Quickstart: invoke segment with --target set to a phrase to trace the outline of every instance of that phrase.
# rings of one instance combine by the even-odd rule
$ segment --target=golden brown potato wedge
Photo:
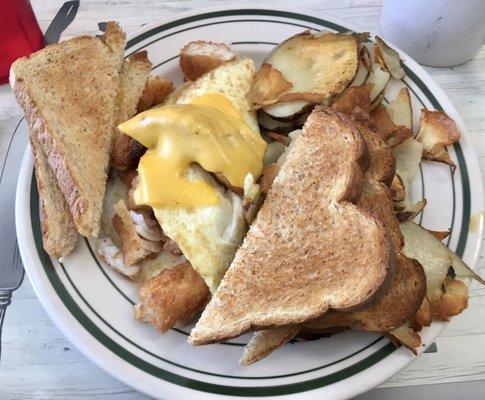
[[[192,81],[197,79],[206,73],[235,58],[236,56],[227,44],[219,42],[206,41],[202,40],[198,40],[190,42],[183,47],[180,53],[179,64],[181,70],[186,80]]]
[[[140,288],[138,293],[139,301],[134,308],[134,315],[137,320],[149,323],[162,333],[174,327],[186,325],[203,309],[209,298],[210,293],[208,288],[201,276],[196,272],[188,262],[186,262],[171,268],[163,269],[159,274],[143,283]]]
[[[137,108],[138,113],[142,112],[152,107],[162,103],[169,94],[173,92],[174,86],[172,82],[166,79],[159,76],[150,76],[147,80],[146,84],[138,103]]]

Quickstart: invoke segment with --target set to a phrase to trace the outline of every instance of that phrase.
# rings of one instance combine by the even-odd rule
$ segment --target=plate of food
[[[138,390],[159,399],[272,397],[346,399],[375,387],[407,365],[435,340],[451,317],[467,309],[469,280],[484,282],[472,269],[477,259],[481,235],[482,189],[477,160],[462,121],[444,93],[414,61],[387,42],[332,18],[288,10],[238,8],[194,13],[148,26],[127,38],[119,24],[108,22],[103,36],[82,36],[46,48],[13,64],[10,82],[27,119],[20,129],[29,130],[30,145],[25,154],[18,183],[16,215],[18,240],[23,262],[40,301],[59,328],[80,350],[109,373]]]

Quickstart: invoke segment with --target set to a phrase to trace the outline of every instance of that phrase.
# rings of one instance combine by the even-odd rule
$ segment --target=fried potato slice
[[[258,112],[258,122],[261,128],[266,130],[284,134],[287,134],[292,131],[296,129],[300,129],[305,123],[306,119],[308,118],[308,114],[304,114],[299,118],[295,121],[279,121],[271,117],[263,111]]]
[[[123,259],[126,266],[134,265],[147,258],[153,258],[157,256],[162,249],[162,244],[160,240],[156,241],[148,240],[140,236],[135,223],[130,214],[123,200],[119,200],[114,206],[115,214],[113,217],[113,225],[118,233],[121,241],[121,248],[123,255]]]
[[[200,40],[190,42],[183,47],[180,53],[179,65],[185,79],[189,81],[194,81],[206,73],[235,58],[236,56],[228,45],[224,43]]]
[[[450,316],[454,316],[460,314],[468,305],[468,286],[463,282],[459,280],[446,277],[446,278],[439,292],[435,292],[433,296],[430,297],[431,311],[433,318],[443,321],[448,321]]]
[[[357,39],[351,35],[327,32],[315,34],[308,31],[292,37],[281,43],[270,55],[265,61],[261,70],[257,73],[255,83],[262,87],[271,86],[261,81],[270,79],[266,65],[270,65],[275,69],[280,72],[286,81],[292,84],[291,88],[287,85],[287,91],[281,94],[282,85],[276,85],[273,91],[268,91],[265,96],[258,97],[252,96],[256,107],[282,101],[288,101],[303,100],[318,103],[329,103],[334,95],[342,92],[353,80],[357,72],[359,61],[359,48]]]
[[[396,346],[403,345],[413,352],[416,356],[417,352],[416,350],[421,344],[421,338],[418,333],[413,330],[408,324],[404,325],[391,331],[383,333],[383,335],[392,341]]]
[[[279,172],[280,168],[279,164],[273,163],[264,167],[259,183],[260,187],[261,193],[266,194],[267,194],[274,180]]]
[[[372,65],[372,70],[367,80],[366,79],[366,84],[372,85],[372,90],[370,94],[371,100],[375,105],[376,108],[378,103],[379,105],[382,99],[384,91],[390,79],[390,75],[389,72],[382,70],[378,64],[374,63]]]
[[[276,132],[267,132],[266,135],[273,140],[278,142],[282,144],[287,147],[290,144],[291,140],[292,139],[287,136],[283,135]]]
[[[396,172],[401,179],[405,190],[405,198],[403,202],[404,209],[410,207],[411,203],[409,198],[410,188],[412,182],[416,174],[418,173],[421,160],[423,147],[421,143],[412,138],[410,138],[392,149],[396,159]]]
[[[276,103],[281,97],[293,87],[293,85],[285,79],[284,75],[270,64],[264,63],[256,75],[254,81],[253,85],[248,95],[248,99],[255,105],[255,109],[268,105]]]
[[[296,121],[304,115],[310,112],[314,106],[313,104],[306,101],[300,100],[288,102],[279,102],[263,107],[263,111],[267,114],[272,118],[279,121],[292,122]]]
[[[460,308],[464,303],[464,289],[460,283],[452,283],[450,287],[450,293],[446,296],[446,286],[449,282],[448,277],[450,270],[458,277],[471,277],[485,286],[485,280],[471,269],[456,255],[437,238],[430,232],[418,225],[412,222],[405,222],[400,225],[405,244],[402,252],[408,256],[418,260],[422,265],[426,274],[427,295],[431,305],[432,314],[444,319],[443,315],[447,313],[442,310],[451,310],[449,312],[454,312]],[[444,305],[440,304],[445,301]]]
[[[400,223],[401,222],[405,222],[412,221],[416,216],[420,214],[426,205],[427,203],[426,199],[421,199],[421,200],[417,202],[411,207],[403,210],[396,213],[396,216]]]
[[[147,322],[162,333],[176,326],[183,326],[190,322],[203,309],[209,298],[210,292],[202,277],[196,272],[188,262],[173,267],[161,270],[159,274],[154,277],[149,279],[142,284],[138,293],[139,301],[134,308],[134,316],[136,320]]]
[[[374,123],[377,129],[377,132],[382,139],[388,139],[397,128],[397,127],[392,120],[388,111],[387,107],[381,104],[380,104],[370,112],[370,120]]]
[[[400,202],[404,200],[405,194],[405,190],[401,179],[398,174],[395,174],[391,183],[390,188],[393,201],[398,202]]]
[[[445,231],[440,231],[428,230],[428,232],[429,232],[439,240],[442,241],[448,237],[451,232],[451,230]]]
[[[391,119],[393,123],[397,126],[403,126],[410,130],[412,129],[412,111],[411,100],[408,88],[403,86],[399,91],[395,99],[389,103],[387,109],[389,113]]]
[[[456,142],[460,139],[461,135],[455,123],[447,114],[442,111],[429,111],[422,108],[420,120],[420,128],[416,138],[423,146],[423,158],[434,161],[442,162],[451,166],[456,165],[450,158],[445,146],[450,145]]]
[[[390,136],[387,140],[387,144],[392,147],[395,147],[402,143],[408,139],[413,137],[413,132],[409,129],[406,127],[402,126],[398,126],[397,128]]]
[[[222,173],[218,172],[217,172],[213,174],[217,181],[221,184],[227,189],[240,196],[244,195],[243,194],[243,189],[239,187],[233,186],[229,181]]]
[[[332,106],[335,109],[349,116],[353,119],[361,115],[368,117],[371,111],[370,93],[372,89],[372,85],[366,84],[361,86],[351,86],[333,101]]]
[[[411,318],[410,322],[411,326],[416,332],[420,331],[423,327],[427,327],[431,325],[432,320],[431,309],[431,305],[429,300],[427,296],[425,296],[418,310],[415,315]]]
[[[372,63],[368,48],[366,46],[362,46],[360,51],[359,58],[359,64],[357,72],[355,77],[350,86],[359,86],[364,85],[368,78],[371,70]]]
[[[139,273],[140,269],[140,265],[135,265],[127,266],[124,261],[123,253],[112,241],[108,236],[104,238],[100,239],[96,242],[96,251],[98,255],[108,266],[116,271],[121,274],[127,277],[132,279]]]
[[[117,137],[114,142],[113,146],[111,162],[113,167],[121,171],[133,169],[137,167],[140,159],[146,151],[146,147],[145,147],[133,138],[125,134],[121,133]]]
[[[395,50],[390,47],[377,35],[375,38],[375,55],[376,59],[384,69],[390,73],[393,78],[399,80],[403,79],[405,75],[405,71],[402,67],[401,62],[399,55]]]
[[[292,326],[290,327],[281,327],[273,329],[254,332],[252,337],[248,344],[245,346],[243,354],[239,361],[241,365],[246,366],[254,363],[264,358],[272,352],[276,350],[296,337],[300,330],[300,327],[296,326]]]
[[[124,199],[127,195],[130,186],[126,184],[121,178],[121,176],[118,171],[112,170],[107,181],[105,195],[103,201],[103,206],[101,218],[101,235],[109,237],[114,244],[118,247],[121,247],[121,240],[116,230],[113,225],[112,220],[115,213],[114,206],[120,199]]]

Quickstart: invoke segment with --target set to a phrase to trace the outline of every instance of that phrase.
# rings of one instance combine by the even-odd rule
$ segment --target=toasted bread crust
[[[32,124],[35,127],[29,132],[29,137],[35,161],[35,173],[41,209],[41,225],[43,246],[46,252],[53,257],[59,258],[67,256],[73,249],[77,241],[78,234],[68,207],[63,195],[55,181],[55,177],[48,164],[47,159],[42,149],[37,137],[36,125]]]
[[[79,190],[79,186],[76,181],[74,174],[71,173],[65,158],[55,142],[48,132],[48,123],[40,112],[29,94],[29,87],[22,81],[16,81],[14,88],[14,93],[26,116],[31,130],[34,130],[48,160],[49,164],[57,179],[58,184],[63,193],[78,231],[85,236],[91,236],[91,232],[90,227],[85,225],[82,216],[89,211],[89,205],[84,203]]]
[[[320,316],[330,309],[353,310],[368,306],[384,291],[394,269],[394,251],[383,224],[374,217],[349,202],[361,191],[363,171],[366,163],[365,141],[346,116],[326,107],[319,106],[309,117],[301,135],[296,139],[288,151],[287,157],[257,217],[218,289],[189,338],[190,343],[197,345],[222,341],[249,331],[299,323]]]

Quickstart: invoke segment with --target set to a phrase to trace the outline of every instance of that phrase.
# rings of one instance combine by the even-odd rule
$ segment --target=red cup
[[[44,46],[43,36],[33,11],[29,0],[1,0],[0,11],[0,84],[7,83],[11,64],[18,58],[28,55],[40,49]]]

